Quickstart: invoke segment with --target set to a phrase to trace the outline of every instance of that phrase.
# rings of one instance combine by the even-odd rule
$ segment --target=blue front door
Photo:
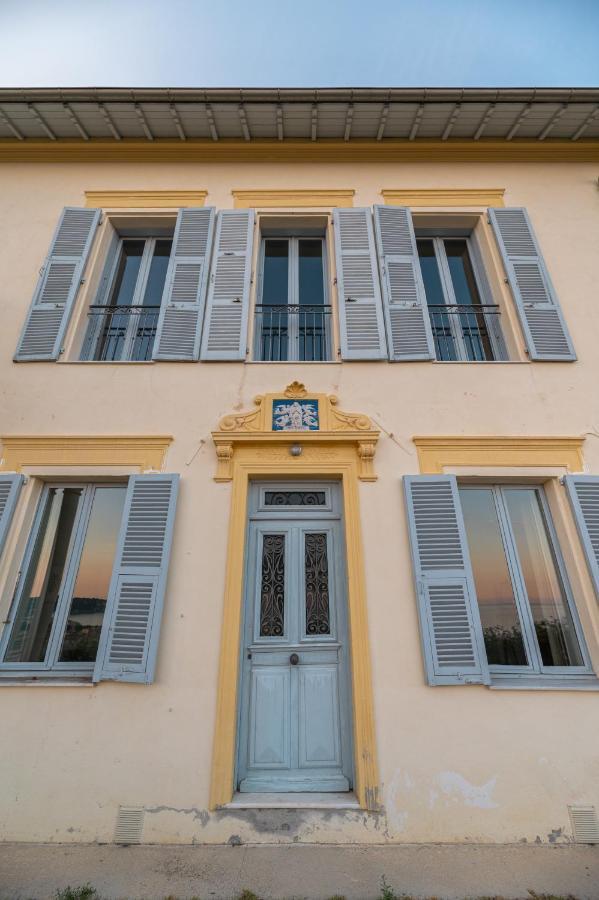
[[[352,765],[347,633],[345,564],[339,486],[333,483],[255,484],[251,486],[246,568],[245,613],[238,762],[238,788],[247,792],[349,791],[352,783]]]

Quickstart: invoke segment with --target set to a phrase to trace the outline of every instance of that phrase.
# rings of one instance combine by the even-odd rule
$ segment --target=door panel
[[[319,508],[299,505],[294,511],[288,504],[266,510],[264,485],[251,486],[245,592],[245,619],[240,698],[237,779],[240,791],[342,791],[351,789],[352,769],[349,675],[347,666],[346,585],[339,488],[326,484],[326,501]],[[306,484],[295,496],[305,495]]]

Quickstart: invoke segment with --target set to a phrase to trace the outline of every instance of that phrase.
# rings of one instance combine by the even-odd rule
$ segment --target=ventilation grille
[[[574,838],[575,842],[594,844],[599,843],[599,823],[595,807],[591,806],[569,806],[569,811]]]
[[[114,842],[118,844],[141,844],[144,820],[144,809],[140,807],[124,806],[120,806],[118,811],[114,835]]]

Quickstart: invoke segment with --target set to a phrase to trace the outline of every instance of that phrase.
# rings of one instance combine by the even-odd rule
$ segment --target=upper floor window
[[[159,314],[172,245],[172,238],[136,237],[120,238],[108,261],[104,285],[94,303],[89,308],[89,322],[81,353],[81,359],[99,361],[146,361],[151,359],[157,328]]]
[[[261,361],[323,361],[331,358],[331,307],[328,297],[325,260],[325,238],[317,236],[294,236],[281,234],[276,236],[262,238],[260,258],[260,273],[254,324],[254,358]]]
[[[491,361],[502,357],[498,305],[483,302],[481,289],[472,256],[470,239],[465,237],[436,237],[417,238],[417,247],[437,360],[444,361]]]

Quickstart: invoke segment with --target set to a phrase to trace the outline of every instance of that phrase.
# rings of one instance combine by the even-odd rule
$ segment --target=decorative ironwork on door
[[[305,574],[306,608],[306,635],[330,635],[329,578],[328,569],[327,542],[327,533],[305,533]]]
[[[325,491],[266,491],[264,497],[264,506],[324,506],[326,503],[326,496]]]
[[[281,637],[284,633],[284,605],[285,551],[285,535],[277,534],[264,534],[263,541],[261,574],[260,629],[260,637]]]

